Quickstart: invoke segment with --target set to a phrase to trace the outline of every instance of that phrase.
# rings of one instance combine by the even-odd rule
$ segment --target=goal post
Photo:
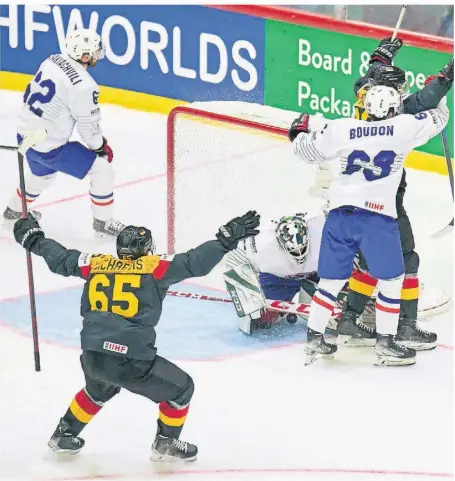
[[[298,212],[303,212],[321,206],[321,201],[309,198],[308,191],[314,180],[314,169],[294,156],[292,146],[287,137],[288,128],[298,113],[245,102],[197,102],[186,106],[179,106],[170,112],[167,123],[167,208],[168,252],[172,253],[186,250],[214,237],[219,227],[233,217],[244,214],[247,210],[257,210],[261,215],[261,226],[265,222]]]

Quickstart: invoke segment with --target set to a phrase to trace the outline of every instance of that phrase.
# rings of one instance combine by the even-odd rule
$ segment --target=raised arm
[[[43,258],[51,271],[57,274],[67,277],[72,276],[85,278],[84,272],[84,268],[89,262],[90,255],[84,254],[77,250],[67,249],[57,242],[51,239],[46,239],[43,231],[36,220],[29,216],[27,219],[19,219],[14,226],[14,235],[17,242],[21,244],[24,248]]]

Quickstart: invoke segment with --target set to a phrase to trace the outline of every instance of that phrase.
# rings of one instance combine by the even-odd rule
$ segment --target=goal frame
[[[167,252],[172,255],[175,250],[175,143],[175,127],[177,119],[179,115],[188,115],[208,121],[212,120],[218,122],[227,124],[232,126],[245,127],[268,133],[285,137],[289,134],[287,129],[228,115],[211,112],[189,106],[178,106],[169,113],[167,121],[167,240]]]

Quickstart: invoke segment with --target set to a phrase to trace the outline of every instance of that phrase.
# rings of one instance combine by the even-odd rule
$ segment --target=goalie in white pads
[[[268,300],[293,301],[304,302],[305,296],[308,301],[314,292],[318,279],[316,275],[322,232],[326,216],[321,212],[313,215],[298,213],[294,215],[282,217],[278,222],[272,221],[269,226],[262,229],[260,234],[241,242],[238,247],[227,256],[226,263],[229,268],[236,270],[235,274],[248,280],[248,286],[234,283],[229,271],[224,274],[229,292],[237,309],[239,302],[242,308],[236,310],[240,316],[239,327],[248,334],[253,326],[267,326],[278,320],[280,313],[266,309],[264,297]],[[296,321],[296,314],[287,314],[287,320],[292,323]],[[250,290],[256,291],[254,295]]]
[[[22,141],[23,136],[38,129],[44,128],[47,132],[46,138],[27,151],[26,158],[29,169],[25,176],[26,201],[31,205],[45,189],[49,187],[56,177],[58,171],[79,179],[89,178],[93,217],[93,230],[99,235],[116,236],[126,225],[112,219],[114,196],[113,192],[114,172],[112,166],[113,152],[107,141],[103,136],[100,125],[99,87],[87,70],[104,57],[104,47],[100,37],[96,32],[86,29],[80,29],[69,35],[67,41],[67,54],[53,54],[41,64],[34,78],[28,85],[23,98],[23,105],[19,116],[18,135],[18,142]],[[5,220],[14,222],[21,217],[21,194],[18,188],[12,196],[3,215]],[[69,141],[75,125],[84,144]],[[42,215],[34,210],[35,218],[39,219]]]
[[[341,171],[334,179],[329,189],[330,209],[323,233],[318,268],[320,280],[317,290],[312,300],[308,325],[307,364],[319,357],[332,356],[337,346],[326,343],[323,335],[340,290],[351,275],[355,253],[360,249],[365,257],[371,275],[378,279],[378,294],[376,302],[376,318],[377,332],[376,351],[379,365],[402,365],[415,363],[416,351],[396,343],[395,337],[398,325],[400,298],[404,275],[404,265],[396,217],[396,195],[403,169],[404,158],[413,148],[423,145],[442,130],[447,123],[449,115],[448,109],[443,102],[435,109],[415,115],[397,115],[401,108],[400,94],[391,87],[375,86],[366,93],[365,106],[371,122],[349,119],[338,119],[330,122],[324,131],[308,133],[308,114],[303,114],[293,122],[289,133],[294,133],[294,152],[306,163],[322,163],[341,157]]]

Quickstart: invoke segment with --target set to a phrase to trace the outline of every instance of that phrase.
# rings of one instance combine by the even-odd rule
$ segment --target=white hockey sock
[[[324,333],[332,313],[334,307],[336,303],[338,293],[340,292],[346,281],[347,280],[340,280],[320,279],[317,290],[313,296],[310,309],[310,313],[308,321],[308,328],[320,333]]]
[[[376,301],[376,329],[378,334],[387,335],[391,334],[396,336],[399,321],[401,289],[402,289],[404,276],[389,280],[378,280],[378,293]]]
[[[105,221],[111,219],[113,215],[113,204],[114,200],[113,187],[115,175],[112,165],[105,159],[101,157],[97,157],[92,167],[88,173],[90,180],[90,193],[93,216],[96,219]]]
[[[37,176],[32,174],[29,170],[25,172],[25,185],[27,206],[31,207],[33,203],[45,189],[49,187],[56,178],[56,173],[45,176]],[[19,186],[17,187],[8,204],[8,207],[12,210],[16,212],[22,211],[21,195]]]

